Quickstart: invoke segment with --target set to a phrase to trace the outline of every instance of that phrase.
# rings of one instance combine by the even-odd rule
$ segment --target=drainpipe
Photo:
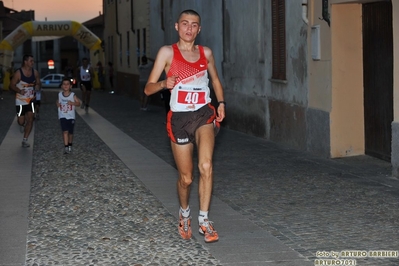
[[[307,19],[308,11],[308,1],[306,0],[302,0],[302,18],[305,23],[308,24],[308,17]]]
[[[117,35],[119,35],[120,37],[121,33],[119,31],[118,16],[118,5],[117,1],[113,1],[115,2],[115,10],[116,14],[115,19],[116,17],[116,24],[115,22],[116,26],[116,31]]]
[[[134,8],[133,1],[131,1],[131,30],[134,34],[135,33],[134,24]]]

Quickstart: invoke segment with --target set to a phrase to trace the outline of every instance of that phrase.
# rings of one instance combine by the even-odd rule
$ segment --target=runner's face
[[[199,20],[199,17],[195,15],[186,14],[182,14],[178,22],[179,23],[175,23],[175,28],[178,32],[179,33],[179,37],[186,41],[196,40],[195,39],[196,37],[200,31],[201,28]]]
[[[63,81],[61,86],[64,91],[69,91],[71,89],[71,85],[70,82],[66,81]]]
[[[25,62],[26,62],[26,66],[31,67],[35,66],[34,65],[34,61],[33,57],[29,57]]]

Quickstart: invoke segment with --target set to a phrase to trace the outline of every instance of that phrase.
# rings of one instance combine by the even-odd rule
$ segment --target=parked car
[[[42,88],[57,88],[61,87],[61,85],[62,81],[65,76],[64,74],[54,73],[50,74],[48,74],[41,78]],[[76,87],[76,81],[75,79],[71,79],[72,85],[74,87]]]

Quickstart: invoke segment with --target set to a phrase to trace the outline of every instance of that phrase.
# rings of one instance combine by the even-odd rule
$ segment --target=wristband
[[[218,104],[221,105],[219,104],[224,104],[225,108],[226,106],[226,102],[224,101],[219,101]]]

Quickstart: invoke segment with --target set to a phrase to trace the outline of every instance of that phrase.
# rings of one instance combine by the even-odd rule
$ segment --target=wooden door
[[[390,161],[391,153],[391,140],[392,136],[391,129],[391,124],[393,120],[393,44],[392,21],[392,6],[391,2],[378,2],[378,3],[363,4],[363,58],[364,80],[364,102],[365,136],[365,153],[369,155]]]

